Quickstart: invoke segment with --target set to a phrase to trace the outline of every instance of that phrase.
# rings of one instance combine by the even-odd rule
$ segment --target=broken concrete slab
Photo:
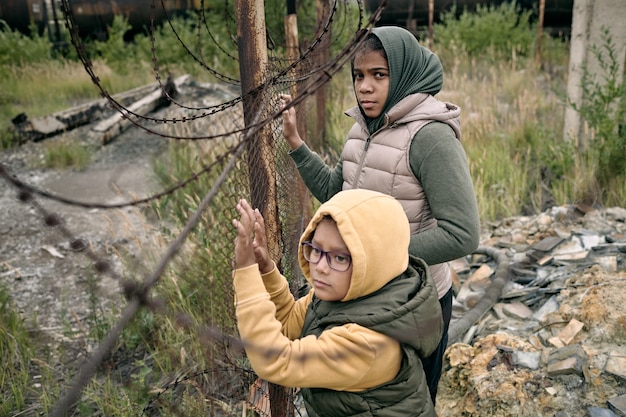
[[[26,114],[21,114],[13,119],[14,128],[19,140],[20,144],[30,141],[38,142],[47,138],[52,137],[96,121],[113,112],[108,99],[102,98],[78,105],[50,115],[30,120]],[[126,106],[158,88],[158,83],[151,83],[151,84],[135,88],[112,96],[120,104]]]
[[[144,115],[148,114],[163,105],[163,91],[158,89],[126,107],[121,111],[103,120],[92,128],[91,138],[97,143],[106,144],[130,127],[134,123],[128,118],[136,118],[135,114]],[[191,82],[191,76],[187,74],[173,80],[171,88],[178,90],[185,84]]]

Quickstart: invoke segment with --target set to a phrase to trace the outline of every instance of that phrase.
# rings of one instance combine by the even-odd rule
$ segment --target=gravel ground
[[[136,257],[140,263],[142,256],[142,247],[153,238],[156,232],[144,215],[146,210],[131,206],[113,210],[77,207],[37,196],[34,204],[21,202],[17,197],[18,190],[5,181],[0,181],[0,203],[3,213],[0,219],[0,283],[10,290],[16,308],[29,320],[33,320],[55,339],[64,339],[63,330],[69,327],[78,332],[93,306],[90,296],[92,284],[96,286],[101,308],[107,309],[110,304],[119,302],[119,283],[110,275],[123,274],[120,254]],[[90,165],[81,171],[32,168],[33,162],[42,158],[45,145],[54,141],[66,140],[68,135],[78,139],[88,136],[87,127],[37,143],[27,143],[19,148],[0,153],[0,162],[10,174],[31,186],[71,199],[89,203],[120,203],[148,195],[158,188],[152,170],[152,158],[164,149],[165,141],[143,133],[133,128],[110,144],[95,151]],[[90,251],[99,259],[110,264],[114,274],[95,274],[92,266],[94,261],[87,256],[89,250],[75,251],[71,243],[75,238],[88,243]],[[58,228],[46,226],[41,212],[37,207],[57,216],[72,237],[65,236]]]

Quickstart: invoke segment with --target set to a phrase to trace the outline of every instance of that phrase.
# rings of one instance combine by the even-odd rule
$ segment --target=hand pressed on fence
[[[345,112],[356,121],[348,133],[338,164],[331,169],[319,155],[310,150],[297,131],[295,110],[292,106],[283,112],[283,133],[302,179],[313,195],[322,203],[343,189],[370,189],[391,195],[401,202],[411,226],[410,253],[425,260],[429,266],[436,285],[444,317],[444,333],[437,349],[430,357],[423,360],[432,399],[434,404],[442,368],[443,355],[447,344],[447,332],[452,310],[452,271],[447,262],[471,253],[478,247],[480,233],[478,208],[465,152],[460,142],[460,108],[453,104],[440,101],[434,97],[441,90],[443,83],[443,67],[438,57],[419,43],[413,34],[401,27],[375,27],[366,38],[352,61],[352,77],[357,106]],[[284,106],[292,99],[289,95],[282,95]]]
[[[393,197],[370,190],[349,190],[337,194],[319,208],[301,236],[298,258],[303,274],[312,287],[308,294],[295,301],[287,282],[268,255],[263,216],[244,199],[236,206],[241,218],[232,222],[236,228],[234,284],[237,325],[249,359],[255,372],[263,379],[282,386],[300,388],[310,416],[379,415],[436,416],[420,359],[427,356],[437,347],[443,330],[443,320],[435,286],[428,267],[421,259],[409,255],[410,226],[401,205]]]

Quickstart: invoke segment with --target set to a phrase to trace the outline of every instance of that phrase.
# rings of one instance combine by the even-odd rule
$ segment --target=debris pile
[[[553,208],[534,217],[517,217],[490,224],[481,244],[497,248],[510,258],[508,278],[498,301],[463,336],[461,340],[449,345],[438,397],[437,410],[440,417],[455,416],[550,416],[567,417],[626,416],[626,311],[624,307],[626,288],[626,209],[617,207],[599,210],[587,209],[581,206]],[[479,301],[488,287],[497,267],[483,255],[474,255],[469,259],[461,259],[453,265],[460,279],[455,284],[455,300],[453,322],[459,319]]]

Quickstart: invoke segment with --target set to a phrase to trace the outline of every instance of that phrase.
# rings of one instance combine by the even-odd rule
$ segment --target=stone
[[[578,252],[561,253],[563,254],[556,255],[552,258],[556,261],[567,262],[578,262],[586,260],[589,254],[589,251],[576,251]]]
[[[537,334],[532,334],[534,335],[530,335],[528,339],[529,343],[536,349],[541,349],[545,347],[541,339]]]
[[[599,235],[595,233],[585,233],[578,236],[584,249],[590,249],[603,243],[604,243],[604,237]]]
[[[583,376],[585,367],[588,359],[583,347],[577,344],[575,345],[571,345],[556,349],[549,354],[547,371],[549,375],[553,376],[558,375],[574,375]]]
[[[572,238],[563,242],[558,248],[558,249],[553,252],[553,255],[560,256],[574,253],[578,253],[584,251],[584,249],[577,238]]]
[[[490,277],[495,271],[487,264],[483,264],[467,279],[464,285],[468,285],[471,290],[475,291],[479,290],[483,290],[489,286],[491,282]]]
[[[570,344],[571,342],[582,329],[583,329],[584,325],[583,323],[573,318],[564,329],[560,332],[558,336],[561,341],[566,345]]]
[[[622,381],[626,382],[626,356],[617,356],[617,354],[611,354],[607,361],[605,368],[605,372],[609,373],[617,377],[622,379]]]
[[[505,314],[515,318],[522,319],[526,319],[532,316],[533,313],[531,309],[524,304],[520,302],[515,302],[513,303],[507,304],[503,307],[503,311]]]
[[[540,365],[541,359],[541,352],[514,351],[512,354],[513,364],[519,366],[534,370],[538,369]]]
[[[617,256],[613,255],[609,255],[605,256],[595,257],[596,262],[607,272],[616,272],[618,268]]]
[[[539,266],[543,266],[548,265],[553,261],[554,257],[551,255],[547,255],[545,256],[544,256],[538,260],[537,259],[537,263]]]
[[[579,344],[570,345],[559,349],[552,350],[549,354],[549,360],[550,362],[564,359],[568,357],[576,355],[582,358],[586,358],[586,353],[582,345]]]
[[[533,313],[532,318],[542,323],[546,321],[549,315],[559,310],[559,304],[557,300],[557,297],[553,295],[540,307]]]
[[[496,303],[492,308],[495,314],[498,319],[505,319],[506,317],[503,311],[504,307],[507,304],[503,303]]]
[[[593,412],[600,417],[609,411],[623,417],[624,400],[617,397],[608,402],[611,395],[624,394],[624,390],[608,391],[604,397],[590,397],[584,402],[585,393],[596,391],[599,383],[620,386],[624,384],[623,345],[619,343],[624,316],[614,306],[622,306],[619,295],[626,291],[625,276],[620,272],[626,265],[626,227],[624,223],[611,223],[596,210],[584,217],[569,206],[553,216],[549,213],[535,217],[506,219],[493,224],[492,235],[484,240],[508,256],[507,278],[495,303],[463,332],[462,343],[467,348],[452,353],[449,376],[454,386],[469,388],[467,397],[456,411],[471,409],[474,416],[480,408],[501,407],[504,399],[518,398],[522,403],[518,405],[513,400],[504,413],[490,415],[549,415],[561,417],[586,416]],[[456,286],[465,288],[453,302],[455,318],[467,313],[481,296],[490,290],[499,272],[495,260],[481,252],[464,258],[467,268],[461,263],[453,267],[460,276]],[[605,340],[612,349],[596,349],[595,340]],[[497,342],[491,339],[498,329],[509,334],[508,338],[499,337]],[[532,386],[543,391],[523,392],[518,388]],[[512,342],[513,334],[528,346],[522,346]],[[532,403],[540,397],[554,405]],[[532,414],[520,410],[537,405]],[[581,402],[577,408],[569,408],[572,401]],[[449,417],[461,414],[453,413],[444,415]]]
[[[602,408],[596,407],[588,407],[589,416],[592,417],[619,417],[614,412],[609,409]]]
[[[626,208],[618,207],[610,207],[605,210],[605,216],[609,219],[620,222],[625,223],[626,221]]]
[[[553,346],[559,348],[561,348],[565,346],[565,345],[562,341],[558,336],[554,336],[547,339],[548,344],[549,343]]]
[[[580,360],[576,357],[572,357],[555,362],[549,364],[547,369],[548,375],[552,376],[561,375],[574,375],[583,376],[584,371],[583,369],[583,365]]]
[[[608,404],[609,408],[615,412],[618,416],[622,417],[626,417],[626,394],[615,397],[608,400]]]
[[[531,245],[531,249],[543,252],[547,252],[551,251],[564,241],[564,238],[557,236],[549,236],[536,243]]]

